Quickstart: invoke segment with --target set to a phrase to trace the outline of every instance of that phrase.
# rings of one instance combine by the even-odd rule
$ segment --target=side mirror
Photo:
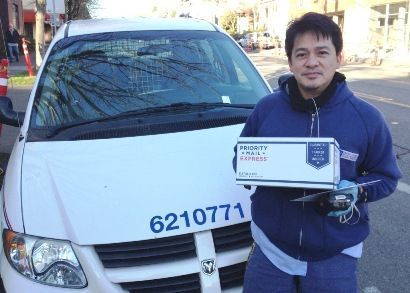
[[[1,123],[12,126],[19,127],[23,124],[25,113],[26,112],[17,112],[13,110],[13,105],[9,97],[5,96],[0,96],[0,123]]]

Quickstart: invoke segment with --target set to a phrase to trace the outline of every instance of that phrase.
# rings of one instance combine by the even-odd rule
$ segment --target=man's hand
[[[337,189],[349,187],[351,186],[351,188],[343,190],[338,192],[338,191],[330,193],[329,199],[333,196],[334,198],[336,194],[339,195],[351,195],[353,198],[350,204],[346,209],[338,210],[334,210],[328,213],[327,215],[333,217],[338,217],[346,215],[350,213],[351,213],[353,206],[357,201],[358,197],[358,187],[356,183],[350,181],[344,180],[342,180],[339,184]]]

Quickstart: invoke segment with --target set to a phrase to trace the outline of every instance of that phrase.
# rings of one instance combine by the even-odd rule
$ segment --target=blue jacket
[[[294,188],[258,187],[251,197],[252,203],[251,209],[253,221],[261,228],[270,241],[285,253],[297,259],[308,261],[324,259],[340,253],[344,249],[353,246],[363,241],[369,235],[369,223],[367,203],[381,199],[393,193],[401,176],[392,147],[392,139],[388,128],[381,114],[375,107],[356,97],[348,88],[345,81],[339,82],[334,94],[318,111],[318,117],[313,113],[292,110],[285,82],[279,90],[265,97],[258,102],[248,119],[241,134],[244,137],[310,137],[313,129],[312,137],[318,136],[318,120],[320,137],[332,137],[336,139],[341,149],[340,170],[341,180],[344,179],[361,183],[381,179],[379,183],[368,186],[356,205],[361,213],[355,212],[349,223],[341,224],[338,217],[331,217],[321,214],[317,203],[290,202],[289,200],[303,195],[303,190]],[[306,190],[306,194],[315,193],[317,190]],[[236,163],[236,147],[234,161]]]

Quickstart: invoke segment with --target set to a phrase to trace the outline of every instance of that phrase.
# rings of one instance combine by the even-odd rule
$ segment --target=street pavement
[[[25,55],[20,55],[19,58],[19,62],[14,62],[9,64],[8,72],[10,77],[14,76],[17,74],[24,73],[28,73],[28,69],[29,67],[26,62]],[[35,54],[34,52],[30,52],[29,57],[32,70],[34,70],[35,66]]]

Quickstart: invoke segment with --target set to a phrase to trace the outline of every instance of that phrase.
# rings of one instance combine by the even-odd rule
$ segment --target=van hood
[[[33,235],[59,239],[67,239],[79,245],[85,245],[124,242],[165,237],[215,228],[250,220],[249,199],[249,192],[242,187],[235,185],[235,174],[232,167],[233,149],[243,125],[233,126],[194,131],[147,136],[96,140],[41,142],[29,142],[25,145],[22,170],[22,205],[25,233]]]

